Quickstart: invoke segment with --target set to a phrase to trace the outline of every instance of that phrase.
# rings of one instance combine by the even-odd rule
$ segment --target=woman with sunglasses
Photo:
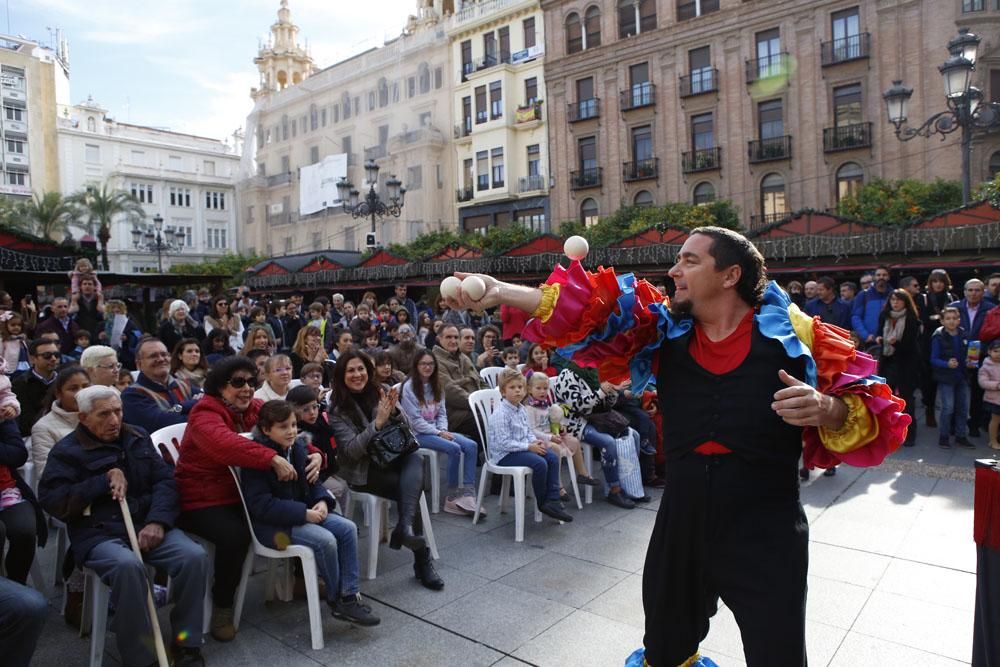
[[[178,526],[215,544],[213,603],[210,632],[217,641],[231,641],[236,632],[233,622],[234,597],[250,542],[250,537],[236,486],[228,466],[262,470],[273,469],[280,480],[286,481],[295,478],[295,470],[287,460],[270,449],[240,435],[254,428],[262,401],[254,398],[257,370],[253,361],[240,355],[223,359],[208,372],[204,387],[205,396],[192,408],[180,448],[180,460],[176,462],[175,477],[181,501],[181,513]],[[307,471],[310,483],[318,477],[322,455],[313,449]]]
[[[243,348],[243,340],[244,326],[240,316],[234,315],[226,295],[218,295],[212,300],[209,312],[205,315],[203,323],[206,336],[216,329],[222,329],[228,332],[230,345],[234,350]]]

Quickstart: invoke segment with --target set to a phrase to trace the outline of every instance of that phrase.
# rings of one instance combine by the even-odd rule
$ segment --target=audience
[[[433,354],[438,364],[442,385],[444,389],[449,432],[459,433],[478,442],[479,438],[478,432],[468,399],[472,392],[486,387],[470,357],[459,350],[459,328],[454,325],[444,325],[436,345],[433,350]]]
[[[20,413],[16,419],[21,436],[29,436],[33,425],[38,416],[41,404],[50,386],[56,378],[61,355],[57,344],[44,339],[35,339],[28,346],[28,357],[31,368],[17,376],[11,383],[11,388],[20,404]]]
[[[200,387],[170,376],[171,356],[164,344],[156,338],[149,337],[140,341],[136,354],[139,373],[135,383],[122,392],[121,399],[127,424],[140,427],[151,433],[170,425],[188,422],[188,414],[197,402],[201,391]]]
[[[194,338],[183,338],[174,346],[170,364],[170,372],[176,378],[187,382],[192,385],[203,386],[209,365],[202,352],[199,341]]]
[[[92,384],[86,371],[78,366],[69,366],[59,371],[40,413],[41,416],[32,428],[31,435],[32,439],[31,450],[35,479],[39,480],[44,472],[49,453],[56,443],[76,429],[79,423],[78,406],[75,395]]]

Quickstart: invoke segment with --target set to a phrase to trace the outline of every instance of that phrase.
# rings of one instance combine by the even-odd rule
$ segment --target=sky
[[[117,120],[223,139],[243,125],[252,105],[248,91],[260,81],[253,59],[276,19],[280,0],[1,0],[0,31],[28,37],[54,47],[54,29],[61,28],[69,44],[71,102],[80,103],[90,95]],[[416,13],[417,0],[289,0],[292,20],[299,27],[299,44],[310,47],[316,65],[322,68],[399,35],[409,14]]]

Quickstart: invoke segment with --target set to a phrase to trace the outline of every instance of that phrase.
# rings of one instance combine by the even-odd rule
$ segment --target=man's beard
[[[884,292],[887,286],[887,280],[875,280],[875,287],[878,292]]]
[[[693,303],[689,300],[682,301],[675,301],[670,304],[670,313],[677,319],[688,319],[693,317]]]

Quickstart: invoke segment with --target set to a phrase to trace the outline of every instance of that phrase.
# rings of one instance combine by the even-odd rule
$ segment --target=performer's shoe
[[[826,469],[823,474],[823,476],[827,477],[831,477],[836,475],[836,467],[831,467],[833,468]]]
[[[808,468],[802,467],[799,471],[799,476],[801,481],[808,481],[810,477],[810,472]]]
[[[623,509],[634,509],[636,506],[635,502],[625,496],[623,492],[619,491],[618,493],[608,493],[607,498],[607,502]]]

